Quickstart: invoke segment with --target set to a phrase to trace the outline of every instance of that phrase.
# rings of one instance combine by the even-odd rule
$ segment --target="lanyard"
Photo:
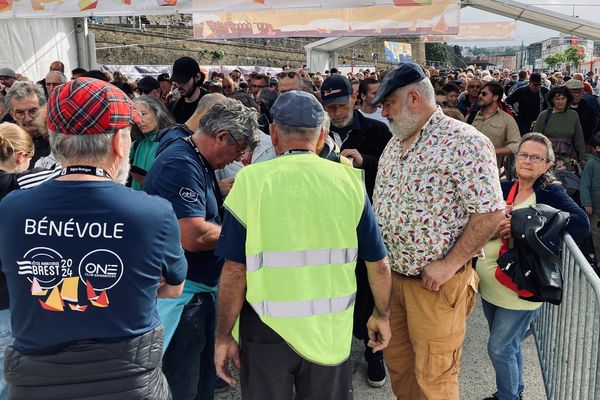
[[[311,153],[311,151],[310,150],[300,149],[291,149],[282,153],[281,155],[285,155],[300,154]]]
[[[71,166],[63,168],[59,176],[71,175],[76,174],[82,174],[95,176],[107,178],[113,180],[110,174],[103,169],[99,167],[78,165],[76,166]]]

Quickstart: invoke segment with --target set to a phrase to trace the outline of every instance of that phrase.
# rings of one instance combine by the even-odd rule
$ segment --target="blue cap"
[[[321,96],[323,107],[332,104],[347,104],[352,93],[352,86],[350,81],[344,75],[332,75],[325,79],[321,87]]]
[[[415,83],[427,78],[421,66],[414,63],[402,63],[397,66],[386,74],[379,88],[376,96],[372,103],[374,105],[381,103],[385,97],[389,96],[394,91],[399,88]]]
[[[293,90],[280,95],[274,103],[270,110],[270,113],[274,121],[283,125],[297,127],[316,128],[321,126],[324,116],[323,108],[314,95],[306,92]]]

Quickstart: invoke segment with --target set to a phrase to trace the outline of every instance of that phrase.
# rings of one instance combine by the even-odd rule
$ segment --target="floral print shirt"
[[[380,158],[373,200],[374,208],[388,253],[392,270],[405,275],[418,275],[426,265],[445,256],[461,235],[469,219],[469,215],[492,212],[504,209],[505,205],[497,173],[495,150],[491,141],[473,127],[445,116],[439,108],[427,121],[406,153],[402,155],[403,141],[395,137],[391,139]]]

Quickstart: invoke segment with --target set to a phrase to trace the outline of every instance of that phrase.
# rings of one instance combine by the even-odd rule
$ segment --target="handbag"
[[[524,289],[519,289],[517,285],[501,266],[497,265],[495,273],[496,279],[504,286],[510,289],[516,293],[522,298],[526,299],[536,296],[531,292]],[[506,201],[507,207],[512,207],[518,188],[518,182],[515,182],[511,188]],[[498,257],[499,258],[509,251],[509,238],[504,238],[501,242]],[[508,263],[504,268],[509,269],[512,263]]]

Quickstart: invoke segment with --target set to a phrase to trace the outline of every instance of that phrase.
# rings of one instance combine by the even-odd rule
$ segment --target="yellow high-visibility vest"
[[[225,202],[225,206],[246,229],[247,300],[263,322],[276,332],[303,358],[322,365],[337,365],[346,360],[350,353],[354,303],[356,294],[355,266],[358,253],[357,228],[365,206],[366,196],[361,170],[322,159],[312,153],[282,155],[271,160],[243,168],[238,174],[234,185]]]

